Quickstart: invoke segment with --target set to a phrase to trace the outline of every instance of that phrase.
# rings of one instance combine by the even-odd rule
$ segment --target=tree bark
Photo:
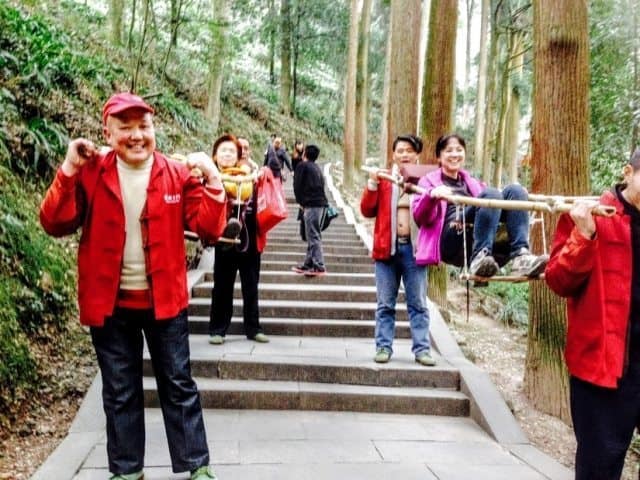
[[[269,73],[270,83],[274,86],[276,82],[275,73],[275,58],[276,44],[275,37],[276,39],[275,30],[276,15],[275,4],[275,0],[269,0],[269,31],[268,35],[269,41]]]
[[[355,155],[356,89],[356,71],[357,67],[358,47],[359,5],[358,0],[350,0],[350,23],[347,58],[347,72],[345,81],[344,110],[344,134],[343,141],[344,153],[343,176],[343,187],[350,188],[353,182],[354,159]]]
[[[419,56],[419,46],[421,22],[421,0],[395,0],[391,2],[390,29],[390,50],[387,59],[387,70],[389,74],[388,92],[389,96],[387,112],[387,129],[386,136],[383,140],[383,148],[380,155],[386,159],[386,164],[390,165],[393,139],[398,135],[406,133],[415,133],[417,129],[417,100],[419,96],[418,88]]]
[[[425,75],[422,94],[422,103],[421,134],[424,144],[424,148],[421,158],[421,163],[430,164],[438,163],[435,154],[435,144],[438,137],[452,130],[453,120],[453,99],[455,91],[455,50],[457,26],[457,2],[453,0],[433,0],[431,6],[427,48],[425,62]]]
[[[473,15],[475,8],[475,0],[465,0],[466,23],[465,28],[466,29],[465,44],[465,61],[463,99],[462,118],[461,122],[464,127],[466,127],[470,124],[471,110],[468,100],[470,89],[471,78],[470,74],[471,68],[471,35]]]
[[[205,112],[206,118],[210,120],[213,132],[217,132],[220,123],[221,101],[221,94],[223,79],[225,74],[224,69],[227,53],[226,40],[228,26],[228,9],[227,0],[212,0],[213,11],[212,28],[212,42],[210,52],[209,77],[209,83],[207,95],[207,106]]]
[[[484,147],[486,100],[487,62],[487,44],[490,9],[490,0],[481,0],[481,18],[479,63],[478,76],[476,106],[475,125],[474,156],[473,171],[481,172],[484,161]]]
[[[124,6],[124,0],[110,0],[109,12],[109,16],[111,25],[111,41],[114,46],[122,46],[122,31],[123,27],[122,25]]]
[[[429,21],[428,40],[424,70],[425,74],[423,85],[422,98],[421,136],[424,143],[423,152],[421,156],[421,163],[430,164],[436,164],[435,145],[438,138],[442,135],[451,131],[453,123],[453,101],[455,90],[455,50],[457,26],[457,0],[432,0]],[[446,265],[438,267],[429,267],[428,273],[429,297],[440,306],[446,305],[447,289],[447,280]]]
[[[290,12],[290,0],[282,0],[280,14],[281,38],[281,44],[280,57],[281,61],[280,84],[280,111],[287,116],[291,115],[291,87],[292,83],[291,72],[291,40],[292,30]]]
[[[524,62],[523,39],[523,32],[513,32],[510,53],[510,73],[511,83],[509,91],[509,97],[506,121],[506,128],[504,144],[504,157],[509,166],[509,179],[510,183],[517,183],[519,179],[518,176],[518,156],[520,116],[520,91],[519,86],[522,79]]]
[[[636,0],[631,0],[630,8],[629,10],[633,12],[633,60],[634,96],[634,105],[637,110],[640,109],[640,47],[639,28],[640,14],[638,11],[640,7],[640,3]],[[636,148],[640,148],[640,119],[636,117],[632,129],[630,154],[632,154]]]
[[[367,127],[368,97],[367,93],[368,87],[368,57],[372,3],[372,0],[364,0],[361,15],[359,29],[358,54],[356,73],[355,121],[354,158],[354,171],[358,171],[365,161],[367,152]]]
[[[536,0],[534,4],[534,78],[532,140],[532,191],[568,195],[583,195],[589,193],[589,62],[588,9],[586,0]],[[568,378],[562,355],[565,338],[566,314],[565,303],[551,292],[541,281],[530,285],[529,333],[524,384],[524,390],[536,408],[570,422],[568,396]],[[544,234],[550,239],[554,225],[548,221]],[[532,246],[539,247],[539,241]]]
[[[492,0],[490,17],[491,25],[491,29],[489,37],[489,51],[487,60],[488,64],[487,71],[487,84],[486,89],[484,127],[482,172],[481,178],[486,181],[490,181],[492,177],[492,163],[495,150],[495,126],[497,75],[498,70],[496,66],[498,62],[499,39],[498,30],[498,19],[500,7],[502,0]]]

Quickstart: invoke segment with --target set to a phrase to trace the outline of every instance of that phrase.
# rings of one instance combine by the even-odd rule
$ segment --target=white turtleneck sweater
[[[147,197],[147,189],[154,156],[150,156],[147,160],[136,165],[129,165],[117,157],[117,166],[125,217],[125,242],[123,260],[120,279],[120,289],[129,290],[147,290],[149,286],[146,274],[145,258],[142,241],[141,216]]]

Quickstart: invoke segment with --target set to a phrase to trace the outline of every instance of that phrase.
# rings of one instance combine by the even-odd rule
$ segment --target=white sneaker
[[[530,253],[527,249],[523,248],[516,257],[514,257],[511,263],[511,274],[515,276],[536,277],[543,273],[547,264],[549,259],[549,255],[543,255],[537,256]]]

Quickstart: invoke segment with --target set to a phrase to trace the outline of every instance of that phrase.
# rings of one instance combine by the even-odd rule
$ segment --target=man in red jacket
[[[375,261],[376,294],[377,300],[375,336],[376,350],[374,361],[378,363],[386,363],[390,361],[393,351],[392,347],[395,333],[396,305],[401,279],[404,285],[406,301],[412,339],[412,352],[417,363],[426,366],[433,366],[437,363],[431,355],[429,332],[430,321],[426,298],[427,279],[425,266],[417,265],[415,261],[415,223],[412,218],[410,208],[410,196],[392,182],[378,182],[377,175],[372,173],[361,196],[360,210],[363,216],[369,218],[375,217],[372,257]],[[396,137],[392,145],[392,158],[394,171],[404,164],[416,164],[423,147],[422,139],[414,135],[408,134]]]
[[[110,150],[101,154],[92,142],[82,138],[71,141],[65,158],[41,205],[40,219],[45,231],[54,236],[64,236],[82,228],[78,257],[78,277],[80,321],[89,326],[103,381],[103,405],[106,416],[107,448],[111,480],[137,480],[143,478],[145,438],[143,376],[143,332],[146,339],[156,378],[174,472],[191,471],[191,480],[216,479],[209,465],[209,456],[199,395],[190,370],[189,356],[184,229],[195,231],[206,241],[215,242],[222,232],[226,218],[225,196],[218,171],[209,158],[201,155],[189,159],[190,166],[199,168],[205,179],[204,185],[182,164],[168,159],[156,150],[153,110],[141,97],[128,93],[117,93],[103,107],[103,133]]]
[[[576,462],[576,480],[619,480],[634,429],[640,422],[640,150],[636,150],[623,170],[624,182],[601,196],[599,203],[616,207],[616,214],[610,218],[592,216],[592,204],[578,203],[559,219],[550,259],[545,272],[546,280],[552,290],[567,299],[568,326],[565,356],[570,376],[571,411],[577,443]]]

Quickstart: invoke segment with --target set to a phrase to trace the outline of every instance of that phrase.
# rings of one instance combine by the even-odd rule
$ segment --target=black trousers
[[[145,439],[143,375],[143,331],[151,357],[168,442],[173,472],[191,471],[209,464],[209,455],[199,394],[191,375],[188,336],[188,323],[186,309],[173,319],[160,321],[154,319],[152,310],[117,309],[112,317],[107,318],[103,327],[91,327],[91,335],[100,368],[103,386],[102,395],[106,419],[107,449],[109,469],[113,474],[128,474],[142,470],[144,465]]]
[[[602,388],[574,377],[570,378],[571,411],[577,443],[576,460],[576,480],[619,480],[623,468],[625,456],[630,444],[634,429],[640,422],[640,360],[631,361],[627,372],[616,389]]]
[[[210,314],[209,334],[225,336],[230,325],[233,312],[234,283],[239,270],[243,302],[243,320],[245,335],[251,339],[258,333],[262,332],[259,322],[258,291],[258,285],[260,272],[261,254],[257,252],[250,246],[246,252],[238,252],[235,248],[227,249],[216,247],[215,251],[214,276],[214,285],[212,291],[212,302]]]

